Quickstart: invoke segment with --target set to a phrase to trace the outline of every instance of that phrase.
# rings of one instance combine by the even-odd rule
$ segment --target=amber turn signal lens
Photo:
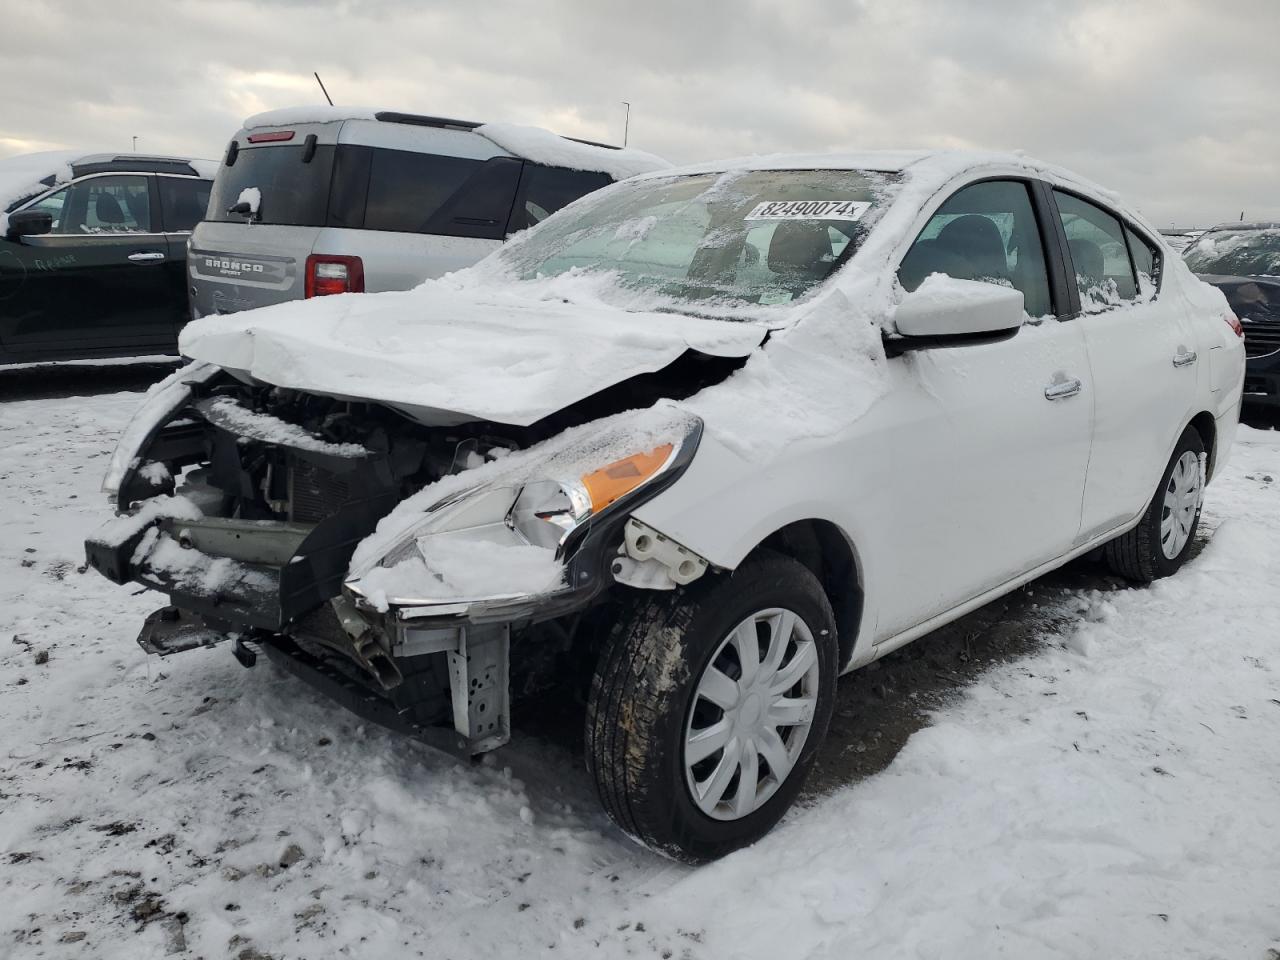
[[[617,461],[602,468],[582,476],[581,481],[591,501],[593,511],[599,511],[636,488],[663,467],[672,453],[673,444],[665,444],[649,452],[636,454]]]

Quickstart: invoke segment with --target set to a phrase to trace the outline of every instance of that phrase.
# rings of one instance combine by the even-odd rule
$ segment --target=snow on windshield
[[[1280,226],[1270,228],[1214,231],[1204,235],[1184,253],[1185,261],[1192,271],[1199,274],[1231,276],[1280,276]]]
[[[624,184],[582,200],[526,238],[509,246],[500,257],[523,280],[575,271],[610,273],[619,287],[656,295],[676,307],[697,303],[700,310],[784,304],[805,297],[853,254],[894,192],[899,178],[895,174],[850,170],[738,170]]]

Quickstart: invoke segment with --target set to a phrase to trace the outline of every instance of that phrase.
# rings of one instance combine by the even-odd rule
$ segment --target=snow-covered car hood
[[[239,314],[207,317],[187,325],[180,338],[182,354],[222,367],[239,378],[346,399],[361,399],[385,403],[424,423],[444,425],[480,419],[524,427],[630,377],[662,370],[689,350],[720,357],[746,357],[763,342],[768,328],[758,323],[715,320],[668,313],[627,311],[589,297],[571,296],[558,284],[518,284],[537,288],[539,299],[510,285],[487,289],[432,281],[407,293],[355,294],[281,304]]]

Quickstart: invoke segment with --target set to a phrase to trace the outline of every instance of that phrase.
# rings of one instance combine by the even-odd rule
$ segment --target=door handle
[[[1046,399],[1053,401],[1069,398],[1079,394],[1082,389],[1082,383],[1080,379],[1075,378],[1067,380],[1057,381],[1046,386],[1044,390],[1044,395]]]
[[[166,255],[162,252],[136,252],[128,255],[128,260],[137,263],[151,263],[163,261]]]
[[[1196,352],[1183,350],[1174,356],[1172,362],[1175,367],[1181,367],[1189,365],[1196,362],[1197,358]]]

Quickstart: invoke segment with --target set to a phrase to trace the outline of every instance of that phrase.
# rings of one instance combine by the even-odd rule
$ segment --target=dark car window
[[[1140,297],[1153,297],[1159,285],[1161,262],[1158,249],[1126,224],[1124,228],[1130,254],[1137,277]]]
[[[65,187],[52,193],[26,208],[33,211],[48,213],[53,219],[51,232],[59,234],[62,212],[71,187]]]
[[[508,232],[512,233],[534,225],[573,201],[586,194],[606,186],[612,182],[608,175],[526,163]]]
[[[1122,224],[1118,218],[1096,205],[1070,194],[1055,190],[1054,195],[1066,236],[1080,297],[1082,313],[1098,313],[1138,298],[1138,287]]]
[[[243,190],[256,187],[260,195],[260,207],[253,220],[265,224],[303,226],[325,226],[335,147],[328,145],[316,146],[309,162],[302,162],[308,151],[306,145],[290,146],[276,145],[249,147],[242,144],[232,166],[222,165],[214,181],[206,219],[218,222],[244,223],[250,219],[247,215],[227,211],[238,202]]]
[[[964,187],[945,202],[931,218],[903,260],[897,275],[906,290],[914,290],[932,273],[942,273],[958,279],[975,280],[1012,287],[1023,293],[1025,310],[1030,317],[1041,317],[1054,313],[1040,232],[1026,183],[1018,181],[988,181]]]
[[[512,157],[494,157],[486,161],[404,151],[374,148],[371,155],[364,225],[365,229],[496,239],[502,239],[519,179],[522,162]]]
[[[1205,233],[1184,252],[1184,258],[1190,269],[1197,274],[1229,276],[1280,276],[1280,226],[1263,228],[1213,230]]]
[[[158,182],[163,223],[165,232],[190,232],[197,223],[205,218],[211,190],[211,182],[203,179],[160,176]]]
[[[133,175],[112,175],[87,178],[66,188],[56,219],[55,233],[82,235],[145,233],[153,232],[149,182],[147,176]],[[53,201],[59,195],[55,194],[40,202],[39,209]]]

